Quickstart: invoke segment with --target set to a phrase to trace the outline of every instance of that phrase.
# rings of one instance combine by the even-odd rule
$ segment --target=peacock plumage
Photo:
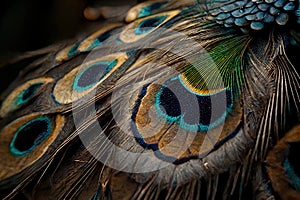
[[[149,0],[137,4],[128,11],[123,21],[108,20],[97,25],[97,29],[92,32],[86,31],[80,38],[53,45],[40,50],[26,53],[12,59],[8,66],[26,59],[35,59],[20,71],[19,75],[1,96],[0,119],[0,199],[114,199],[191,199],[300,199],[300,164],[297,155],[300,145],[300,70],[298,54],[300,46],[300,2],[292,0]],[[94,10],[87,11],[86,16],[93,18],[101,15]]]

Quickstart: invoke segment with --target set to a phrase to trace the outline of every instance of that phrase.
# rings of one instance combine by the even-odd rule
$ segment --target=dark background
[[[126,1],[118,0],[40,0],[13,0],[9,1],[2,1],[0,16],[0,63],[3,61],[9,60],[16,55],[23,52],[37,49],[68,39],[76,37],[79,33],[84,32],[87,27],[94,25],[97,23],[101,23],[101,19],[94,21],[89,21],[84,18],[83,13],[84,8],[88,6],[117,6],[129,4],[133,4],[136,0],[128,0]],[[0,67],[0,94],[15,79],[20,69],[24,67],[24,63],[18,64],[20,63],[3,68]]]
[[[43,47],[55,42],[74,37],[78,31],[82,31],[87,26],[92,23],[83,17],[83,11],[86,6],[91,5],[95,6],[106,5],[123,5],[132,3],[135,0],[120,1],[122,0],[43,0],[45,1],[37,0],[12,0],[10,1],[2,1],[2,8],[0,14],[0,53],[4,55],[9,52],[33,50]]]

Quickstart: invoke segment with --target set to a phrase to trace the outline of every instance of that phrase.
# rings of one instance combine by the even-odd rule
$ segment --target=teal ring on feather
[[[9,113],[17,110],[36,99],[41,93],[46,85],[52,82],[53,80],[52,78],[48,77],[42,77],[40,78],[33,79],[25,82],[23,84],[16,88],[12,91],[10,93],[2,102],[1,106],[0,107],[0,118],[4,116]]]
[[[112,30],[108,30],[110,31],[107,31],[97,37],[91,45],[85,49],[85,51],[89,51],[97,47],[102,46],[105,42],[111,35]]]
[[[175,156],[166,155],[161,148],[158,143],[151,139],[149,140],[152,136],[145,136],[142,130],[146,130],[152,132],[152,135],[160,135],[162,130],[166,130],[161,125],[166,123],[169,126],[175,126],[179,129],[183,130],[186,134],[199,135],[204,135],[209,134],[209,130],[213,129],[224,122],[228,114],[232,109],[233,105],[233,92],[228,88],[209,94],[200,94],[190,91],[180,80],[179,75],[165,82],[155,94],[152,94],[153,90],[149,88],[154,86],[151,84],[145,85],[141,90],[133,109],[131,117],[131,127],[136,140],[143,148],[153,150],[155,155],[162,160],[176,164],[179,164],[187,161],[191,159],[199,159],[199,154],[192,154],[185,156],[179,158]],[[216,99],[226,101],[226,106],[225,110],[220,109],[221,111],[214,116],[219,118],[211,120],[211,112],[212,106],[216,107],[213,111],[218,110],[218,105],[212,105],[211,99],[213,94]],[[238,126],[228,133],[225,138],[220,138],[216,144],[210,151],[220,144],[232,137],[236,134],[240,127]],[[147,116],[148,119],[141,119],[145,115],[149,115],[149,111],[151,106],[154,106],[154,117]],[[182,98],[177,99],[178,95],[182,96],[186,102],[180,102]],[[152,126],[150,121],[153,121],[154,124],[159,123],[157,126]],[[224,99],[218,98],[218,95],[223,98],[225,95],[226,99]],[[193,99],[197,105],[193,104],[191,99]],[[154,100],[149,100],[153,95]],[[180,134],[180,131],[175,134]],[[198,111],[194,109],[200,109]]]
[[[28,101],[32,99],[32,98],[38,90],[44,83],[40,82],[36,82],[38,83],[35,83],[31,85],[21,93],[17,96],[16,103],[17,106],[27,103]]]
[[[47,117],[42,116],[42,117],[37,118],[30,121],[21,126],[14,135],[12,140],[10,144],[10,152],[14,155],[19,156],[23,156],[28,154],[32,151],[50,135],[52,130],[51,129],[51,122],[49,118]]]
[[[177,76],[168,81],[162,86],[160,91],[156,95],[156,100],[155,105],[158,115],[163,117],[170,123],[176,122],[180,128],[182,128],[186,130],[195,132],[200,131],[206,131],[210,129],[214,128],[222,123],[225,119],[227,115],[230,111],[233,105],[233,101],[232,92],[230,88],[225,89],[213,94],[198,94],[190,90],[181,80],[179,76]],[[219,94],[222,99],[223,95],[226,96],[226,103],[227,107],[225,111],[221,113],[218,113],[218,118],[213,120],[212,122],[210,121],[212,116],[210,112],[211,107],[216,105],[212,105],[211,96],[218,96]],[[178,94],[186,100],[183,102],[178,102]],[[175,95],[169,88],[172,88],[176,93]],[[192,99],[198,101],[191,104]],[[165,111],[162,110],[161,107],[165,107]],[[193,110],[199,108],[199,111]],[[221,94],[225,91],[225,95]],[[194,106],[196,102],[198,105]],[[179,110],[181,109],[188,109],[186,110]],[[220,110],[224,110],[221,107]],[[217,111],[219,109],[214,109]]]
[[[144,20],[138,24],[138,25],[135,31],[135,34],[140,35],[142,35],[148,33],[154,29],[158,26],[165,20],[166,20],[167,16],[154,16],[156,17],[149,18]]]
[[[79,74],[75,77],[73,85],[73,90],[81,92],[86,90],[92,87],[108,73],[109,73],[112,68],[117,65],[117,60],[113,60],[111,61],[103,61],[94,63],[85,69],[79,72]]]
[[[77,42],[72,46],[70,48],[67,54],[68,57],[72,57],[84,51],[89,51],[99,46],[103,45],[106,40],[111,36],[111,31],[113,30],[111,30],[104,32],[105,33],[99,35],[90,46],[83,50],[80,50],[77,48],[81,46],[82,40],[81,42]]]
[[[157,157],[170,163],[176,164],[180,164],[185,162],[191,159],[196,159],[199,157],[195,156],[187,157],[182,159],[178,159],[174,157],[164,155],[160,150],[158,146],[158,144],[147,144],[144,139],[142,135],[139,132],[136,125],[135,121],[137,116],[137,112],[141,103],[141,100],[143,97],[147,92],[147,87],[150,85],[148,84],[143,87],[138,98],[134,107],[132,116],[131,117],[132,121],[131,122],[131,127],[135,137],[136,141],[144,148],[153,150],[155,154]]]

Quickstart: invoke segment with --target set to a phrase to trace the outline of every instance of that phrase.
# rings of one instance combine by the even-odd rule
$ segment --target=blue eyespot
[[[109,73],[112,68],[116,65],[118,61],[117,60],[114,60],[110,61],[103,61],[95,63],[94,63],[85,69],[80,72],[79,73],[75,78],[73,85],[73,90],[80,92],[84,91],[92,87],[100,81],[105,75]]]
[[[225,89],[213,94],[201,94],[203,95],[192,93],[184,87],[181,82],[177,77],[168,81],[164,84],[156,95],[155,106],[157,111],[159,115],[163,117],[170,123],[176,122],[182,128],[186,130],[195,132],[200,131],[206,131],[216,127],[223,122],[233,106],[232,93],[230,89]],[[221,101],[226,101],[226,109],[222,108],[223,103]],[[220,104],[217,102],[212,102],[211,98],[214,98],[215,100],[220,101]],[[214,106],[214,110],[212,110],[212,106]],[[218,108],[219,104],[221,106],[222,107]]]
[[[165,2],[157,2],[159,3],[155,3],[144,7],[139,11],[138,18],[140,18],[151,15],[152,13],[153,15],[153,11],[154,11],[161,8],[162,7],[167,3]]]
[[[235,101],[232,89],[227,87],[214,90],[194,90],[194,88],[188,89],[188,85],[184,85],[180,80],[180,75],[172,78],[166,81],[162,84],[151,83],[143,86],[132,109],[131,122],[131,126],[135,139],[143,148],[154,150],[156,157],[170,163],[178,164],[205,156],[212,150],[223,144],[238,133],[241,129],[240,120],[242,116],[238,104],[234,106]],[[184,145],[188,144],[184,154],[182,151],[177,154],[172,147]],[[218,128],[222,128],[222,132],[220,135]],[[235,126],[229,126],[228,121]],[[205,140],[206,135],[211,139]],[[212,138],[217,139],[212,143]],[[203,144],[204,149],[200,148]],[[218,136],[213,134],[218,133]]]
[[[139,35],[140,35],[148,33],[153,30],[163,22],[167,17],[168,16],[157,16],[155,17],[146,19],[141,22],[137,27],[135,31],[136,34]]]
[[[36,83],[35,83],[31,85],[26,89],[19,94],[16,99],[16,105],[18,106],[26,103],[35,95],[38,90],[43,84],[42,82],[38,82]]]
[[[34,119],[26,123],[18,129],[14,135],[12,140],[10,144],[10,152],[14,155],[19,156],[23,156],[28,154],[32,151],[48,137],[51,133],[51,122],[49,118],[47,117],[41,117]]]

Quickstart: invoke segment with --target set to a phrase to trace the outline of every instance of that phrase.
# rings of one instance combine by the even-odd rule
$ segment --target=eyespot
[[[107,39],[111,36],[111,31],[118,27],[119,27],[123,24],[119,23],[113,23],[101,28],[97,31],[86,38],[82,39],[74,44],[71,45],[59,51],[56,55],[55,59],[57,62],[61,62],[67,60],[80,53],[83,52],[89,51],[95,48],[104,44]]]
[[[163,25],[180,13],[180,11],[176,10],[172,11],[154,15],[140,19],[137,20],[128,25],[121,33],[120,36],[120,40],[125,43],[128,43],[135,42],[145,37],[149,34],[156,30]]]
[[[181,82],[179,77],[175,77],[177,78],[172,79],[164,85],[161,88],[156,95],[156,99],[155,103],[156,109],[159,115],[163,116],[168,122],[173,123],[177,121],[179,127],[192,131],[206,131],[213,128],[217,126],[224,121],[228,113],[231,109],[233,105],[231,90],[227,88],[214,93],[206,94],[202,94],[190,93],[192,92],[185,87],[188,87]],[[222,97],[226,97],[226,103],[227,107],[225,111],[223,108],[215,109],[215,115],[213,119],[212,117],[211,108],[212,104],[211,99],[212,97],[216,99],[222,99]],[[176,96],[170,89],[177,92],[177,95],[180,91],[180,96],[184,97],[185,101],[180,104]],[[199,110],[199,112],[193,113],[193,109],[197,109],[197,107],[189,102],[189,98],[191,101],[194,97],[197,102]],[[200,114],[200,119],[197,115]]]
[[[123,24],[117,23],[113,24],[111,24],[104,27],[99,30],[91,35],[81,42],[78,48],[79,51],[82,52],[89,51],[97,47],[104,45],[106,42],[111,36],[111,32],[116,28],[121,26]]]
[[[144,2],[137,5],[128,11],[128,13],[125,19],[126,22],[131,22],[137,19],[138,18],[146,17],[154,14],[160,11],[167,3],[166,1],[161,1],[163,2]]]
[[[69,59],[75,55],[77,55],[79,53],[78,48],[80,44],[80,42],[76,42],[76,43],[66,47],[58,52],[56,55],[55,59],[57,62],[61,62],[65,61]]]
[[[225,142],[229,138],[240,130],[240,124],[242,116],[242,110],[234,94],[230,88],[224,88],[216,91],[201,93],[197,93],[190,91],[178,76],[169,80],[163,85],[152,84],[144,86],[133,109],[132,116],[132,130],[138,143],[144,148],[153,150],[156,156],[165,161],[179,164],[192,159],[197,159],[205,156],[220,144]],[[207,134],[210,140],[208,145],[206,139]]]
[[[0,175],[0,180],[4,179],[20,172],[42,157],[44,155],[55,140],[61,131],[65,123],[65,118],[60,115],[55,116],[49,115],[41,115],[37,113],[32,113],[34,114],[27,115],[17,119],[4,127],[0,132],[0,151],[2,158],[0,161],[1,170]]]
[[[110,31],[108,31],[98,36],[89,47],[88,47],[83,51],[87,51],[92,49],[98,46],[101,46],[105,40],[107,40],[110,36]]]
[[[138,18],[140,18],[151,15],[154,12],[159,9],[163,7],[167,2],[155,2],[157,3],[153,3],[146,6],[142,7],[138,13]]]
[[[18,95],[16,103],[17,105],[21,105],[26,103],[33,97],[36,92],[43,84],[44,83],[38,82],[36,83],[35,83],[31,85],[25,90],[20,94]]]
[[[100,80],[106,75],[108,74],[113,67],[115,67],[118,61],[116,59],[114,60],[98,62],[92,64],[85,69],[81,71],[80,72],[76,77],[74,81],[73,88],[74,91],[82,92],[94,86]]]
[[[0,110],[0,116],[3,116],[10,112],[11,112],[25,105],[31,100],[39,94],[44,86],[53,81],[53,79],[51,78],[37,78],[39,79],[35,79],[28,81],[11,92],[9,96],[4,100]]]
[[[23,156],[28,154],[29,153],[37,146],[41,143],[48,137],[52,130],[51,129],[51,122],[49,118],[47,117],[40,117],[35,119],[28,122],[20,127],[14,135],[14,136],[10,144],[10,149],[11,153],[17,156]]]
[[[70,103],[79,99],[83,97],[89,93],[93,90],[98,86],[105,83],[106,79],[116,71],[127,59],[127,53],[117,53],[93,60],[85,63],[75,68],[58,81],[54,88],[53,93],[54,98],[58,103],[65,104]]]

